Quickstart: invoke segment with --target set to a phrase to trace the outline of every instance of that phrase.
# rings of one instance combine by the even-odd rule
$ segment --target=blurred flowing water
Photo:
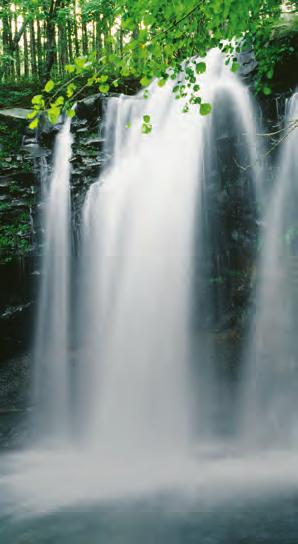
[[[265,206],[264,223],[261,235],[256,297],[257,305],[251,333],[249,339],[244,372],[243,418],[241,423],[246,441],[258,447],[281,448],[298,447],[298,425],[297,418],[298,396],[298,348],[296,327],[298,312],[298,249],[296,240],[298,231],[297,212],[298,196],[297,179],[298,173],[297,136],[294,124],[298,116],[298,94],[294,93],[292,97],[287,100],[284,124],[284,132],[280,133],[284,141],[280,148],[274,186]]]
[[[204,201],[207,197],[206,169],[216,168],[216,146],[213,140],[214,117],[199,117],[195,107],[186,114],[181,114],[182,102],[173,99],[173,82],[160,89],[155,82],[149,89],[149,97],[146,101],[141,96],[110,99],[106,115],[106,148],[111,157],[110,163],[98,182],[90,188],[83,211],[83,244],[85,271],[82,290],[85,303],[80,329],[83,333],[82,390],[80,404],[83,409],[85,438],[101,457],[120,463],[125,459],[135,462],[148,458],[162,464],[173,457],[189,456],[196,445],[215,438],[210,406],[215,400],[212,396],[212,371],[206,362],[210,348],[199,341],[195,351],[192,318],[193,299],[203,300],[201,290],[207,290],[205,282],[197,282],[196,293],[194,287],[194,273],[199,276],[209,255],[210,229],[204,215]],[[238,121],[237,130],[243,137],[242,162],[256,163],[254,114],[248,91],[224,64],[221,54],[213,50],[207,59],[208,73],[201,78],[204,95],[213,102],[224,99],[232,105],[231,115]],[[153,125],[151,134],[141,135],[140,128],[143,118],[149,111]],[[207,314],[211,301],[207,293],[204,297],[205,308],[198,308],[198,312]],[[194,357],[197,375],[195,384],[192,365]],[[258,176],[253,166],[252,178]]]
[[[71,147],[70,120],[65,123],[56,139],[53,163],[53,171],[47,189],[47,183],[42,179],[42,191],[44,202],[44,238],[42,272],[37,321],[34,360],[33,403],[35,408],[34,423],[39,437],[43,436],[47,439],[64,440],[69,430],[69,344],[68,340],[69,330],[69,268],[70,246],[70,169]]]
[[[207,72],[199,77],[204,101],[213,102],[213,114],[203,118],[195,108],[183,115],[181,102],[173,98],[172,80],[160,89],[156,83],[151,84],[147,101],[141,95],[108,99],[105,123],[107,164],[98,181],[91,186],[82,211],[81,264],[77,301],[70,316],[70,163],[72,138],[68,121],[57,137],[53,167],[45,213],[45,246],[35,350],[34,413],[33,422],[37,437],[32,447],[2,456],[0,474],[1,498],[0,536],[6,544],[22,542],[97,542],[100,537],[104,543],[175,542],[229,543],[252,542],[282,543],[269,519],[264,538],[252,533],[250,524],[261,523],[256,505],[263,499],[265,511],[274,502],[275,494],[284,497],[294,518],[298,486],[296,450],[279,451],[280,442],[273,440],[276,449],[249,451],[257,432],[272,436],[278,422],[286,427],[285,414],[290,414],[290,435],[294,427],[296,381],[288,377],[278,394],[278,371],[281,358],[294,344],[293,330],[277,314],[278,307],[292,317],[291,294],[286,288],[284,267],[266,279],[268,267],[273,273],[281,255],[281,237],[284,227],[284,206],[288,206],[297,166],[291,134],[286,141],[280,159],[279,175],[268,211],[271,226],[265,235],[258,295],[262,308],[257,327],[259,336],[251,335],[245,371],[245,387],[238,402],[222,405],[214,359],[218,353],[211,336],[206,333],[216,299],[210,285],[210,256],[219,225],[210,214],[210,179],[217,181],[221,171],[218,150],[219,119],[232,126],[237,144],[236,177],[245,170],[253,207],[263,171],[259,168],[254,107],[247,88],[227,66],[221,53],[212,50],[207,59]],[[236,416],[241,420],[241,429],[226,436],[221,429],[222,420]],[[257,346],[261,389],[255,390],[253,346]],[[151,134],[141,134],[142,118],[150,113],[153,128]],[[263,364],[264,337],[271,340],[266,355],[278,362]],[[295,96],[288,104],[288,118],[298,113]],[[76,357],[70,357],[72,331],[76,331]],[[278,339],[285,326],[293,342]],[[244,508],[251,508],[247,526],[242,525]],[[231,524],[228,528],[222,514],[227,511]],[[272,425],[272,413],[279,415]],[[294,543],[290,534],[286,544]],[[288,371],[292,360],[288,353]],[[213,514],[219,522],[213,525]]]

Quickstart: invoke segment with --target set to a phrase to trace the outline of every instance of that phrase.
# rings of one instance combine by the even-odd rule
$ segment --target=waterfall
[[[86,271],[83,279],[85,304],[81,324],[84,339],[81,378],[81,412],[86,419],[83,425],[89,446],[107,458],[169,457],[174,453],[191,451],[197,442],[212,434],[211,405],[215,403],[211,373],[207,360],[210,347],[192,324],[194,297],[204,305],[197,311],[205,314],[211,298],[194,291],[194,274],[199,275],[210,252],[211,236],[202,237],[205,219],[204,209],[208,178],[207,167],[214,170],[218,159],[214,130],[215,116],[201,117],[195,107],[183,115],[181,101],[173,100],[173,81],[161,88],[154,82],[149,89],[149,99],[145,100],[142,96],[113,98],[109,100],[106,116],[106,149],[111,158],[106,169],[88,193],[83,212],[83,255]],[[243,139],[241,161],[254,167],[256,156],[253,110],[247,89],[225,65],[220,53],[212,50],[207,59],[208,73],[200,78],[204,96],[216,105],[219,100],[229,104],[229,118],[224,121],[236,123],[236,134]],[[152,133],[143,135],[140,129],[144,115],[150,113],[153,125]],[[208,288],[196,277],[197,292]]]
[[[298,269],[297,236],[298,230],[297,215],[298,193],[297,185],[298,163],[295,132],[288,129],[298,114],[298,94],[296,93],[287,101],[285,116],[285,131],[282,135],[284,142],[280,149],[276,170],[275,183],[264,214],[264,225],[261,237],[261,251],[259,261],[256,300],[256,315],[252,326],[244,375],[244,415],[242,421],[245,436],[250,442],[269,447],[286,447],[298,443],[297,405],[298,385],[298,348],[296,334],[296,324],[298,312],[298,296],[297,287]]]
[[[210,327],[216,321],[215,298],[210,277],[216,263],[216,273],[221,272],[215,240],[226,228],[213,213],[215,200],[225,189],[226,173],[242,199],[254,194],[258,179],[255,116],[248,89],[225,64],[225,56],[212,50],[206,59],[207,71],[200,78],[202,100],[214,104],[211,116],[201,116],[196,106],[182,114],[183,100],[175,100],[171,79],[161,89],[155,81],[148,89],[149,99],[144,96],[109,98],[105,121],[107,163],[99,178],[89,189],[82,212],[82,229],[80,243],[81,268],[70,324],[69,277],[73,271],[69,267],[69,183],[71,144],[69,124],[65,125],[56,142],[54,168],[46,210],[46,238],[37,333],[35,390],[37,394],[35,404],[44,434],[51,437],[10,459],[6,485],[23,507],[37,511],[45,511],[84,501],[121,498],[173,489],[194,481],[207,490],[209,478],[214,489],[218,480],[224,489],[239,478],[233,474],[234,460],[227,457],[219,421],[227,420],[231,413],[223,404],[216,364],[217,353]],[[153,127],[151,134],[142,134],[141,127],[145,115],[150,115]],[[75,340],[76,353],[69,357],[69,328]],[[228,153],[227,164],[222,165],[222,148]],[[225,459],[214,460],[214,451]]]
[[[54,154],[53,171],[49,181],[49,187],[47,192],[42,188],[45,197],[43,258],[34,357],[35,361],[34,386],[34,409],[38,419],[37,435],[41,433],[47,437],[51,436],[61,440],[63,435],[67,434],[69,422],[69,371],[68,367],[69,299],[69,266],[70,244],[70,186],[69,188],[71,148],[72,139],[70,131],[70,119],[65,124],[56,138]]]

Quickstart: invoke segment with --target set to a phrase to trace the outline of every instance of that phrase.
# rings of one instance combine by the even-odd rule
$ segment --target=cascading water
[[[257,441],[257,445],[287,447],[291,443],[297,446],[298,440],[297,407],[298,383],[298,350],[296,328],[298,305],[297,280],[298,276],[297,247],[297,215],[298,193],[297,185],[298,161],[296,150],[296,136],[293,123],[298,117],[298,94],[295,93],[286,105],[284,142],[279,155],[275,185],[266,211],[262,236],[256,300],[257,304],[255,320],[249,342],[247,367],[244,377],[246,393],[244,407],[244,432],[250,443]]]
[[[36,404],[43,408],[45,432],[57,437],[58,447],[41,445],[12,459],[8,486],[31,509],[53,509],[76,502],[151,492],[197,480],[203,489],[216,487],[218,479],[225,488],[235,465],[229,459],[214,469],[211,459],[206,462],[206,449],[200,457],[197,448],[209,448],[209,442],[219,439],[211,408],[217,404],[216,376],[209,364],[212,346],[203,329],[196,330],[195,321],[207,324],[211,296],[203,296],[213,240],[212,219],[205,208],[210,201],[209,174],[218,173],[215,123],[219,114],[218,101],[224,100],[228,124],[232,116],[241,149],[237,153],[237,159],[243,166],[256,164],[254,113],[248,90],[224,63],[224,56],[213,50],[207,57],[207,73],[200,77],[203,99],[214,103],[213,115],[201,117],[195,107],[183,115],[181,101],[174,100],[171,81],[161,88],[155,83],[149,88],[149,100],[144,100],[142,95],[109,99],[106,120],[106,152],[111,158],[99,181],[89,189],[83,211],[82,246],[83,273],[76,320],[79,324],[79,332],[76,368],[70,365],[68,354],[68,256],[69,164],[71,141],[67,124],[57,139],[55,166],[50,199],[47,208],[47,240],[38,332],[36,380],[43,402]],[[61,446],[60,437],[70,429],[68,418],[71,395],[72,401],[72,429],[77,424],[73,442]],[[151,134],[141,134],[141,126],[144,114],[151,114],[153,129]],[[251,167],[248,182],[257,182],[257,171]],[[202,315],[202,319],[194,320],[194,313]]]
[[[43,187],[45,200],[44,225],[45,235],[44,239],[42,272],[37,324],[35,351],[34,400],[35,412],[39,420],[37,433],[59,440],[68,432],[69,420],[69,379],[68,356],[69,344],[68,340],[69,316],[69,267],[70,245],[70,188],[69,184],[70,172],[71,144],[70,121],[67,120],[57,137],[55,145],[53,169],[47,193]]]
[[[110,99],[107,112],[107,148],[112,156],[110,165],[88,194],[84,210],[83,240],[87,270],[87,308],[84,316],[86,365],[82,366],[89,405],[86,431],[94,447],[109,458],[155,457],[164,459],[180,452],[189,452],[198,438],[193,426],[198,427],[199,439],[205,434],[213,435],[206,405],[215,401],[208,383],[210,379],[199,345],[195,353],[191,311],[194,295],[193,281],[195,261],[207,259],[207,240],[195,234],[203,229],[202,197],[205,192],[207,144],[214,148],[208,150],[208,167],[215,168],[216,148],[212,139],[214,119],[199,117],[195,108],[186,115],[181,113],[181,102],[173,100],[172,83],[161,89],[154,83],[149,90],[150,98],[146,101],[142,97]],[[208,73],[201,81],[205,96],[214,102],[223,97],[233,104],[231,115],[238,121],[237,129],[244,139],[244,159],[254,164],[256,157],[252,108],[247,90],[223,63],[221,54],[213,51],[207,59]],[[199,368],[198,406],[195,410],[192,404],[195,393],[192,386],[192,366]],[[140,128],[143,117],[149,111],[154,127],[151,135],[141,135]],[[205,296],[205,304],[211,304]],[[200,271],[200,262],[195,271]]]

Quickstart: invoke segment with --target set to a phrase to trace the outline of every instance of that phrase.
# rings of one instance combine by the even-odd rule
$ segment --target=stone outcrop
[[[27,126],[26,115],[29,110],[22,110],[21,115],[19,109],[2,111],[2,118],[6,120],[8,128],[13,125],[23,136],[20,147],[3,159],[0,169],[0,280],[1,284],[0,303],[0,325],[1,345],[0,360],[30,348],[32,344],[32,334],[36,304],[38,285],[41,273],[42,233],[43,184],[47,183],[47,177],[51,175],[55,137],[62,123],[52,126],[44,119],[35,135]],[[98,94],[83,101],[78,104],[76,117],[72,120],[73,148],[71,182],[71,192],[74,250],[75,254],[79,232],[82,205],[88,188],[97,178],[104,160],[103,151],[102,117],[105,98]]]

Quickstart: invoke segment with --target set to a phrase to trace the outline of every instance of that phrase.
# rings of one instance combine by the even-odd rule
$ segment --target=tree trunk
[[[16,75],[19,80],[21,76],[21,66],[20,55],[19,40],[15,45],[15,51],[16,71]],[[18,33],[18,26],[17,15],[15,11],[14,14],[14,35],[15,37]]]
[[[85,22],[82,22],[82,41],[83,51],[83,55],[87,55],[88,53],[88,41],[87,26]]]
[[[95,51],[96,47],[96,30],[95,23],[93,20],[92,25],[92,50]]]
[[[5,80],[10,80],[10,65],[9,58],[10,54],[9,33],[9,20],[8,16],[9,6],[7,0],[3,1],[2,20],[2,45],[3,49],[2,70],[2,75]]]
[[[38,73],[37,69],[36,54],[36,44],[35,35],[34,22],[30,21],[30,43],[31,63],[32,76],[37,78]]]
[[[47,21],[46,36],[47,55],[44,76],[44,80],[47,81],[51,75],[51,71],[55,62],[56,56],[56,45],[55,41],[56,23],[56,19],[57,11],[61,5],[61,0],[51,0],[51,3]]]
[[[29,62],[28,47],[27,30],[25,30],[23,36],[24,54],[24,74],[25,78],[28,78],[29,76]]]
[[[101,22],[102,21],[98,20],[96,22],[96,57],[98,61],[101,55],[102,44],[101,29]]]
[[[73,60],[73,53],[72,34],[72,25],[70,21],[68,19],[67,26],[67,33],[68,51],[69,60],[72,64]]]
[[[15,70],[12,45],[13,44],[12,33],[12,15],[10,10],[9,8],[8,17],[8,38],[9,56],[10,78],[13,79],[15,78]]]
[[[58,46],[59,54],[59,62],[60,74],[62,74],[64,69],[65,64],[67,64],[67,45],[65,28],[63,25],[59,25],[58,33],[59,39],[59,48]]]
[[[37,18],[37,62],[38,66],[37,70],[39,79],[41,78],[43,65],[43,51],[42,44],[41,31],[41,27],[39,18]]]
[[[78,34],[77,17],[77,9],[76,0],[74,0],[73,7],[74,5],[74,15],[73,22],[74,36],[75,54],[78,57],[80,54],[79,38]]]

